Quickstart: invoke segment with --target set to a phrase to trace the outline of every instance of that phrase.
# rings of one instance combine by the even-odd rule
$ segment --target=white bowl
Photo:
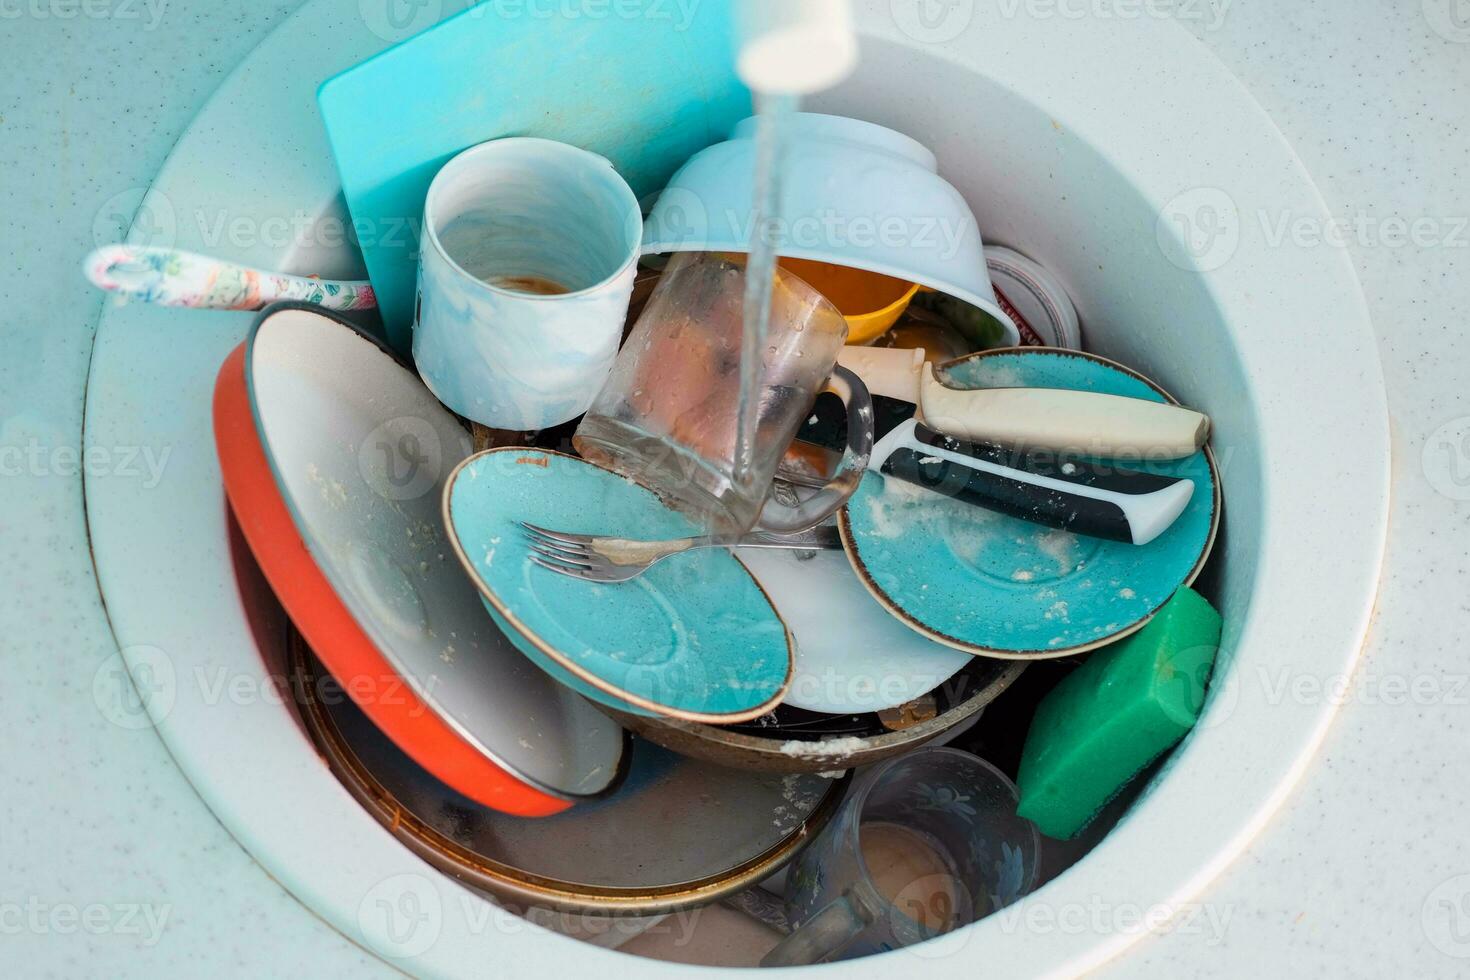
[[[999,347],[1019,343],[1019,332],[998,303],[984,255],[984,243],[974,215],[964,197],[938,173],[937,157],[919,142],[895,130],[851,118],[817,113],[792,113],[783,124],[781,204],[776,221],[780,255],[872,271],[946,292],[986,311],[1006,332]],[[643,250],[647,255],[684,251],[748,252],[752,234],[757,119],[749,118],[736,125],[730,139],[697,153],[675,174],[656,202],[645,224]]]

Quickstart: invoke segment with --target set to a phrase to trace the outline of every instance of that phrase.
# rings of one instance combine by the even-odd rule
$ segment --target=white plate
[[[263,315],[246,348],[245,373],[261,441],[283,499],[318,569],[391,669],[461,739],[522,782],[562,800],[589,800],[607,791],[621,775],[625,740],[621,727],[528,662],[494,624],[460,566],[443,525],[440,502],[450,472],[473,451],[468,431],[431,394],[415,373],[367,336],[327,314],[289,307]],[[396,720],[414,736],[421,725],[410,711]],[[472,797],[485,788],[472,780],[458,789]]]
[[[792,683],[783,703],[813,711],[834,714],[875,712],[906,703],[940,686],[970,661],[969,654],[947,648],[914,632],[890,615],[866,592],[843,552],[819,552],[809,559],[801,559],[795,553],[749,549],[738,552],[741,560],[755,576],[796,638],[796,659]]]

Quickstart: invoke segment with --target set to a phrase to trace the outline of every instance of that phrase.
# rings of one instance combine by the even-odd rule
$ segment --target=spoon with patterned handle
[[[357,311],[377,308],[376,296],[367,281],[334,281],[265,271],[229,263],[193,253],[165,248],[116,244],[94,250],[84,261],[84,273],[95,286],[120,297],[168,306],[232,310],[258,310],[278,301],[298,301],[337,311]]]

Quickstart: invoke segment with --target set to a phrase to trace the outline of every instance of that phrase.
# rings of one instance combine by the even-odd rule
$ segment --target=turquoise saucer
[[[696,524],[663,506],[652,493],[607,470],[577,458],[540,449],[493,449],[467,459],[450,477],[444,493],[445,521],[459,556],[495,620],[518,649],[550,675],[595,702],[642,715],[718,724],[751,720],[779,704],[791,681],[794,653],[789,632],[760,586],[739,561],[722,548],[696,551],[660,563],[638,578],[623,584],[596,584],[565,576],[533,564],[521,521],[568,532],[655,539],[699,535]]]
[[[949,646],[975,654],[1012,659],[1049,659],[1087,651],[1139,630],[1180,587],[1192,583],[1204,565],[1216,536],[1220,515],[1219,484],[1212,455],[1207,448],[1185,459],[1162,462],[1117,461],[1127,468],[1192,479],[1197,489],[1185,511],[1169,530],[1144,547],[1047,528],[961,502],[869,472],[839,521],[851,563],[870,592],[895,616],[919,632]],[[1074,351],[1045,348],[1015,349],[984,352],[945,364],[946,383],[964,389],[1025,386],[1094,391],[1161,401],[1173,400],[1154,384],[1110,360]]]

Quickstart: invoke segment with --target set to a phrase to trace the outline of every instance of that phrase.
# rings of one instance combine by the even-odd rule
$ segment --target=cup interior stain
[[[531,295],[550,296],[565,295],[572,290],[557,282],[543,277],[528,275],[508,276],[493,276],[485,280],[491,285],[499,288]]]

